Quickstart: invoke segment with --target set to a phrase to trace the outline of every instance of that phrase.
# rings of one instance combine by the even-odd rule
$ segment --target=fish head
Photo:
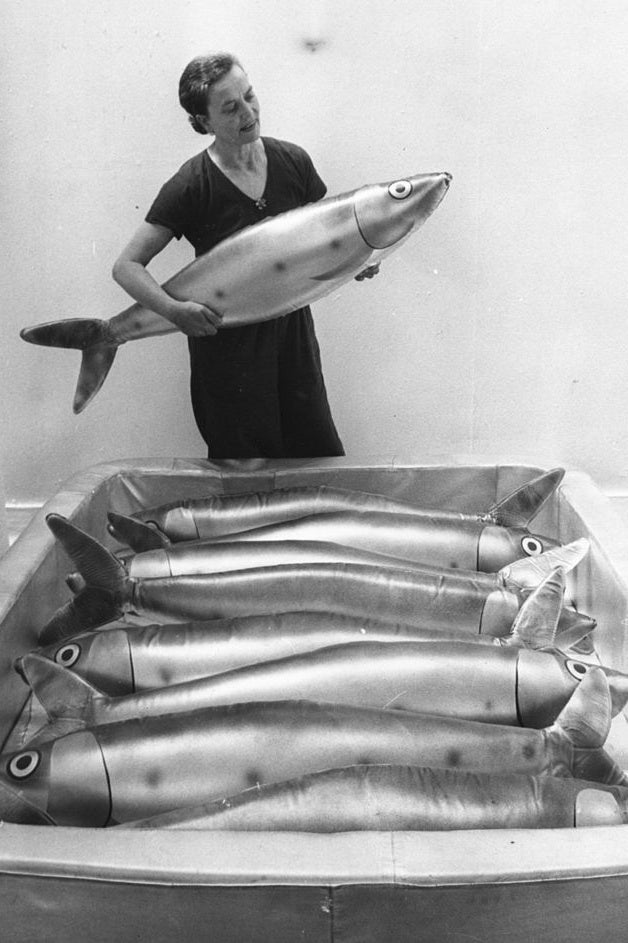
[[[93,685],[112,696],[122,696],[134,691],[133,676],[132,653],[128,634],[125,630],[112,628],[83,633],[39,649],[38,653],[63,667],[68,668]]]
[[[367,186],[356,191],[354,195],[354,212],[361,236],[369,247],[381,250],[392,247],[404,239],[415,229],[421,226],[437,207],[447,192],[452,178],[450,174],[444,173],[416,175],[391,182]]]
[[[551,537],[535,534],[524,528],[487,524],[480,533],[478,544],[478,552],[477,569],[486,572],[495,572],[510,563],[525,558],[535,558],[549,551],[561,547],[560,543]]]
[[[6,821],[17,821],[7,816],[20,816],[20,809],[33,807],[59,825],[77,825],[104,826],[109,819],[111,804],[107,773],[99,743],[90,731],[80,731],[51,741],[2,755],[0,759],[0,816]],[[16,809],[4,808],[3,797],[6,788],[8,796],[16,795]]]

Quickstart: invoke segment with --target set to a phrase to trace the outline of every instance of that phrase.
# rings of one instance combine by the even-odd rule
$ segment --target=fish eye
[[[584,677],[588,670],[587,665],[580,662],[574,661],[569,659],[565,662],[565,666],[571,675],[579,681]]]
[[[79,645],[75,643],[69,643],[58,649],[54,657],[54,661],[58,664],[68,668],[73,666],[78,660],[81,654],[81,649]]]
[[[400,180],[391,184],[388,188],[389,194],[395,199],[402,200],[408,197],[412,191],[412,184],[407,180]]]
[[[40,753],[35,750],[27,750],[13,756],[9,761],[7,767],[9,775],[15,779],[21,780],[30,776],[38,767],[40,760]]]
[[[526,556],[537,556],[543,553],[543,544],[539,538],[532,536],[524,536],[521,541],[521,546],[523,551]]]

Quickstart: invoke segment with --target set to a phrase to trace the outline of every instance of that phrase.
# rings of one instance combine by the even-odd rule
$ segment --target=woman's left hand
[[[374,277],[379,271],[380,263],[376,263],[366,267],[354,277],[356,281],[361,281],[367,278],[369,279]]]

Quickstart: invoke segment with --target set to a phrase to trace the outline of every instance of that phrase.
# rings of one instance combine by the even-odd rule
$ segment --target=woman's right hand
[[[222,323],[222,316],[205,305],[191,301],[173,301],[166,318],[186,335],[195,337],[212,336],[216,334]]]

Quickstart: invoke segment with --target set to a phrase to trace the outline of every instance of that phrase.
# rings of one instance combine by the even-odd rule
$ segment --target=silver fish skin
[[[506,727],[407,712],[290,701],[234,704],[181,714],[157,716],[70,733],[55,740],[33,743],[23,750],[0,757],[0,785],[8,784],[61,825],[104,826],[232,795],[252,785],[277,782],[326,768],[359,764],[392,763],[479,770],[483,772],[584,777],[591,780],[627,784],[626,777],[603,749],[610,728],[610,698],[605,675],[591,670],[551,727],[541,730]]]
[[[284,539],[270,535],[268,540],[247,541],[229,538],[228,542],[194,541],[177,544],[170,547],[144,551],[126,559],[125,564],[129,579],[156,579],[174,576],[205,575],[279,566],[302,566],[320,563],[369,565],[384,568],[395,568],[423,572],[421,561],[396,556],[383,550],[378,550],[327,540],[299,539],[298,534],[292,539]]]
[[[86,587],[53,615],[40,633],[40,645],[46,645],[85,630],[111,622],[130,611],[158,621],[184,622],[295,610],[326,611],[417,625],[426,628],[463,628],[475,633],[509,635],[526,590],[539,584],[557,565],[570,567],[587,552],[587,541],[579,541],[534,558],[527,558],[509,565],[505,573],[492,574],[423,567],[412,570],[355,564],[324,564],[272,566],[217,574],[130,580],[126,566],[98,542],[58,514],[49,514],[46,522],[84,578]],[[559,613],[561,628],[582,639],[596,624],[590,618],[566,609]]]
[[[401,641],[472,641],[478,644],[507,644],[511,638],[498,640],[490,636],[475,635],[459,630],[436,630],[326,612],[294,612],[184,623],[137,625],[120,624],[107,629],[85,632],[39,650],[40,654],[69,669],[105,693],[115,696],[188,681],[245,666],[337,644],[368,641],[394,642]]]
[[[109,513],[109,531],[118,539],[138,552],[182,541],[214,538],[313,515],[344,511],[397,513],[442,520],[450,525],[457,522],[488,523],[505,527],[524,527],[537,515],[562,482],[565,473],[563,468],[555,468],[539,475],[515,489],[504,498],[482,511],[474,514],[445,510],[430,510],[405,501],[395,500],[379,494],[325,485],[278,489],[268,492],[250,492],[181,500],[136,511],[131,518],[113,512]]]
[[[587,664],[562,653],[501,646],[482,646],[461,642],[400,642],[394,643],[367,642],[338,645],[244,667],[206,678],[115,698],[107,696],[65,668],[34,652],[17,659],[16,666],[52,720],[60,717],[84,726],[245,701],[302,699],[368,707],[395,708],[418,712],[429,712],[492,723],[542,727],[553,721],[587,672]],[[547,620],[557,622],[564,579],[557,570],[522,605],[515,627],[535,621],[536,613],[547,610]],[[614,713],[623,708],[628,700],[628,676],[608,672]]]
[[[378,263],[398,247],[425,222],[447,193],[452,177],[448,173],[414,175],[404,180],[367,186],[271,217],[236,233],[190,263],[165,283],[163,288],[177,300],[190,300],[205,304],[222,315],[223,329],[266,320],[290,313],[326,295],[352,279],[366,265]],[[28,342],[48,346],[73,347],[84,351],[73,407],[75,413],[82,411],[102,386],[120,344],[177,331],[172,323],[140,304],[134,304],[108,321],[78,319],[50,322],[21,330],[21,337]]]
[[[549,537],[533,534],[525,528],[507,528],[478,521],[447,521],[440,517],[379,513],[341,512],[314,515],[278,524],[273,524],[215,539],[215,546],[237,541],[246,542],[296,541],[336,543],[344,546],[443,568],[494,572],[522,557],[535,556],[559,546],[559,542]],[[192,544],[177,544],[177,548]]]
[[[238,831],[281,831],[327,833],[355,831],[439,831],[469,829],[546,829],[619,825],[628,823],[628,787],[595,785],[589,781],[545,776],[505,775],[437,768],[383,765],[359,765],[307,774],[298,779],[248,789],[240,794],[197,808],[161,815],[118,828],[131,828]]]

